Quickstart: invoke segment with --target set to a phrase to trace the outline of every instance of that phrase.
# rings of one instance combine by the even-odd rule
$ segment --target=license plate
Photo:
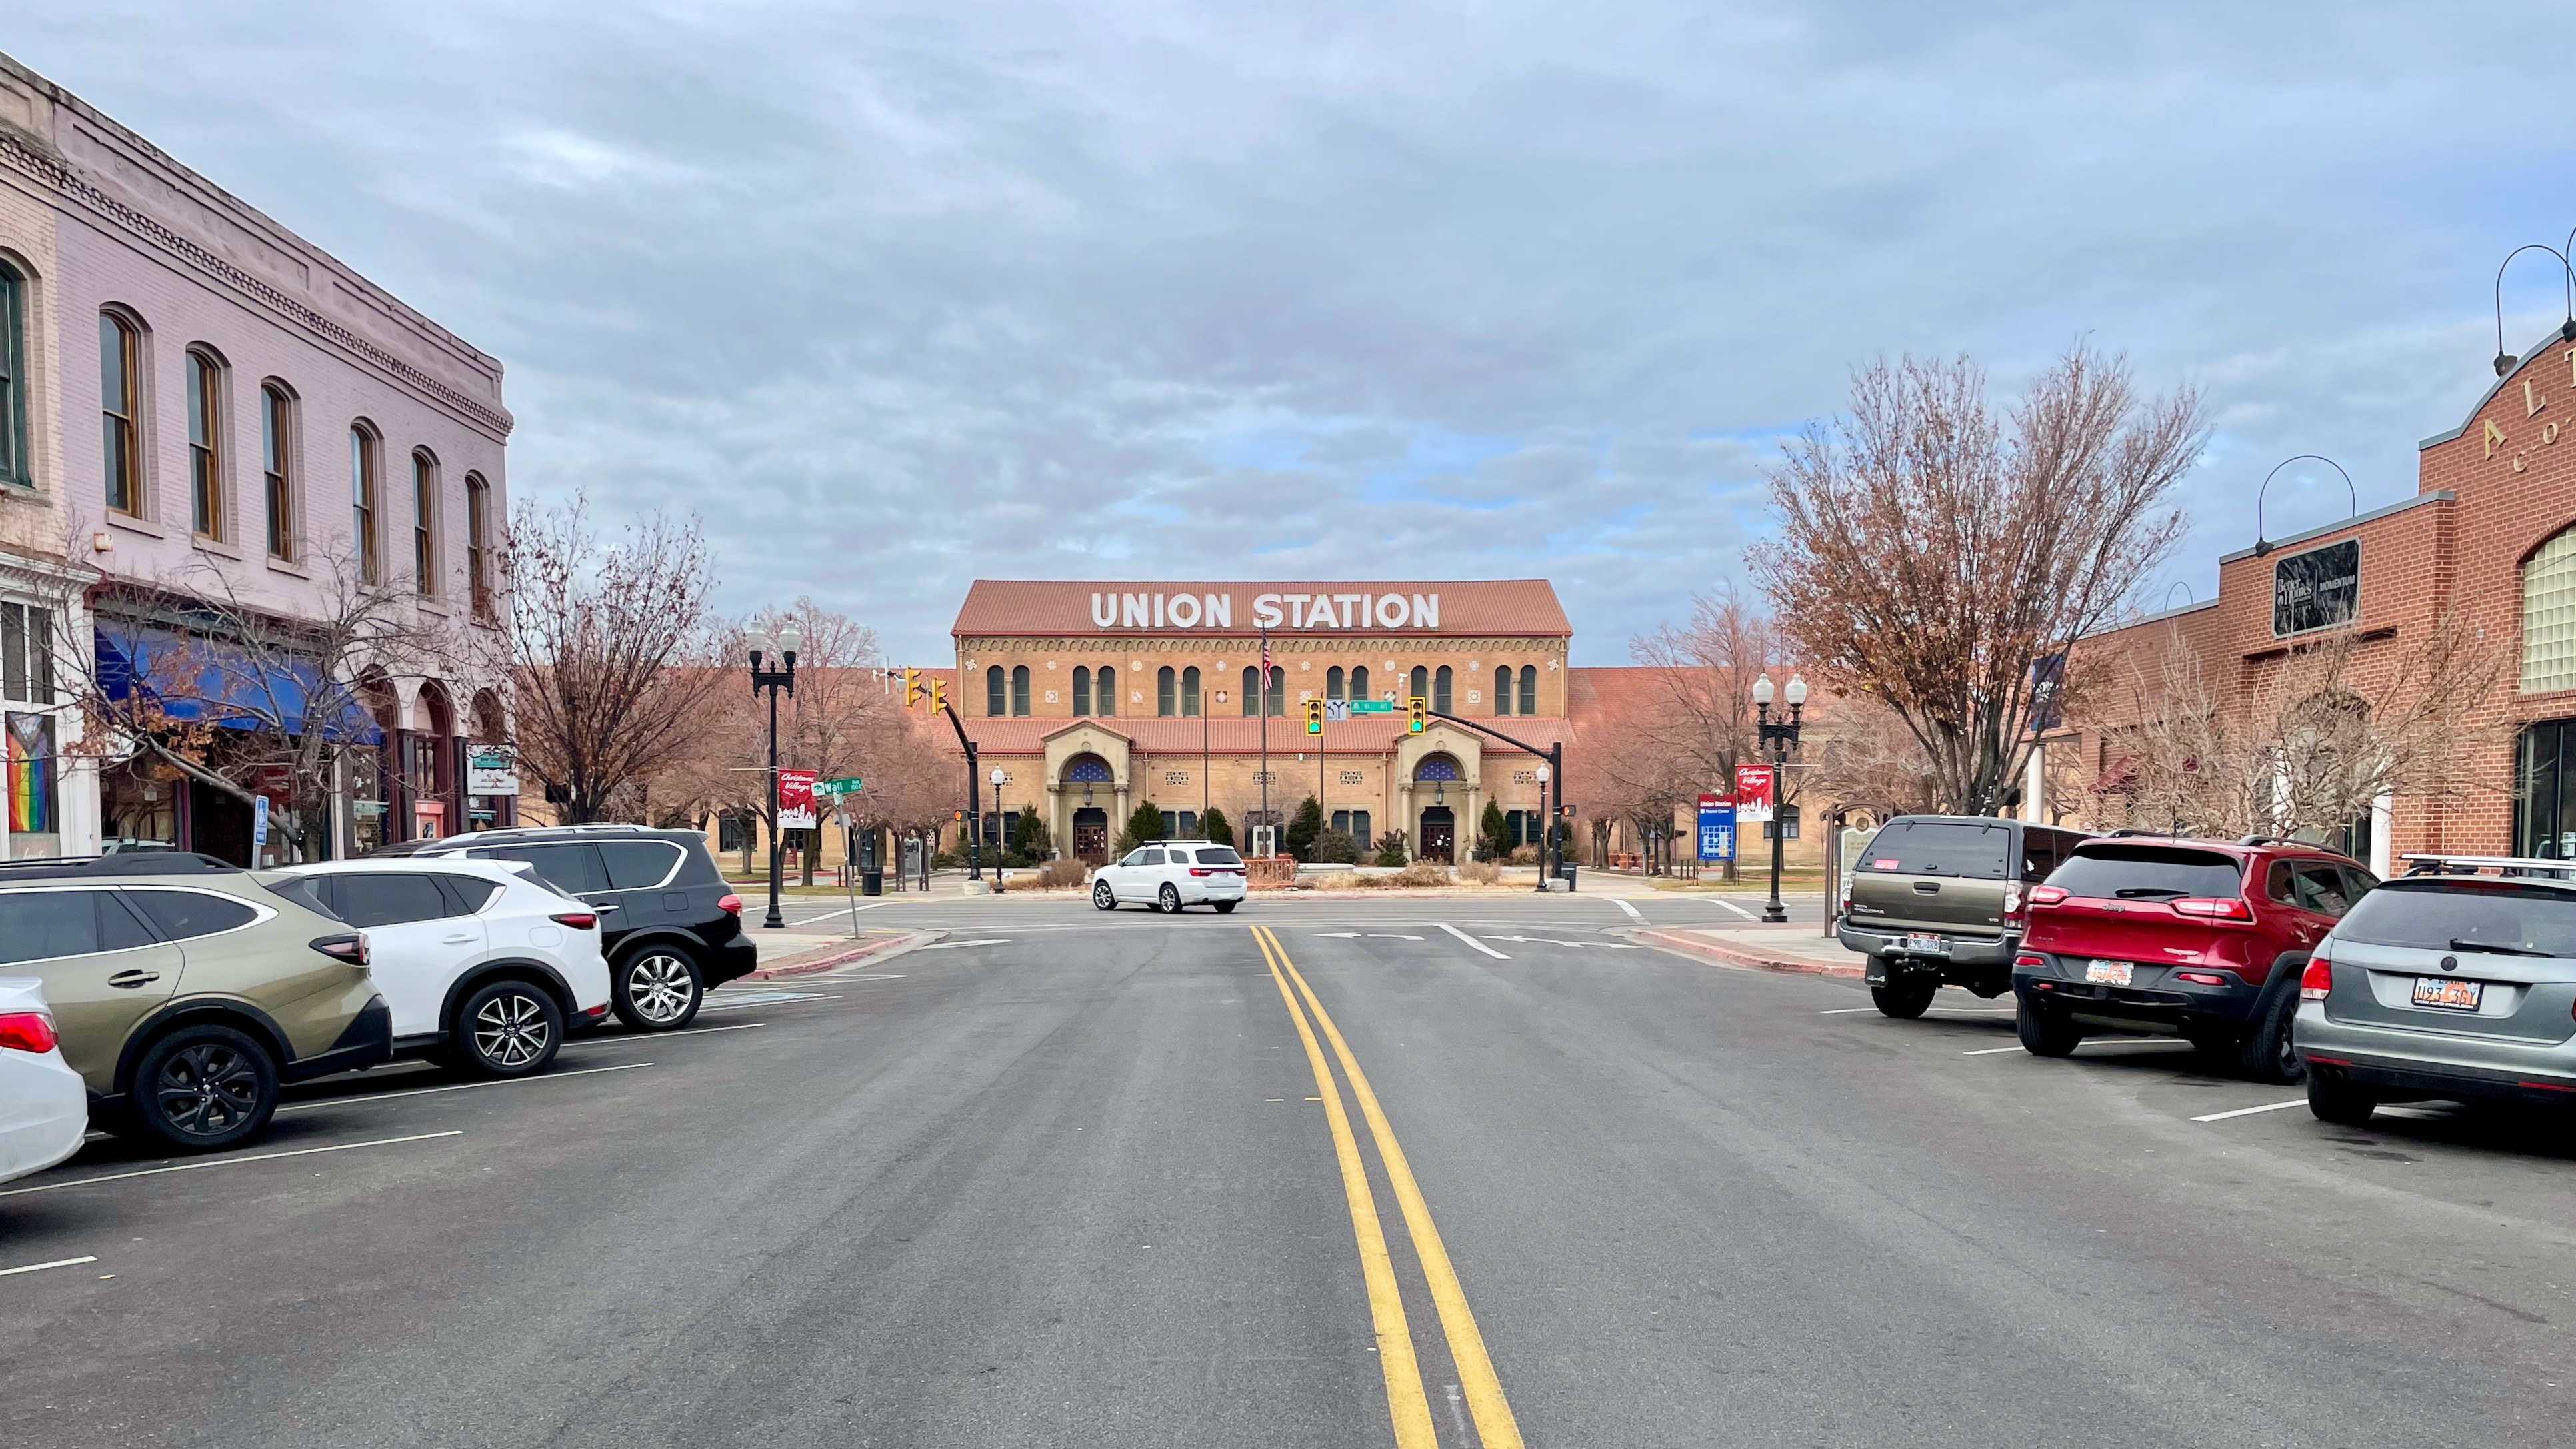
[[[1905,937],[1905,949],[1909,952],[1946,955],[1950,951],[1947,942],[1938,934],[1910,934]]]
[[[2092,983],[2119,986],[2129,986],[2132,980],[2133,966],[2131,962],[2102,959],[2094,959],[2087,963],[2085,980]]]
[[[2415,1006],[2474,1013],[2480,1009],[2484,983],[2450,978],[2419,977],[2413,982],[2412,1001]]]

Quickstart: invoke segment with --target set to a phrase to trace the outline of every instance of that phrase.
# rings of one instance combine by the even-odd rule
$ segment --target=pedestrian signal
[[[1418,734],[1426,732],[1428,720],[1428,702],[1423,696],[1413,696],[1408,699],[1407,712],[1407,733]]]
[[[924,692],[920,679],[920,672],[917,668],[907,667],[902,670],[904,707],[909,710],[922,700]]]
[[[1307,733],[1317,735],[1323,733],[1325,713],[1325,702],[1320,699],[1311,698],[1304,701],[1305,727]]]

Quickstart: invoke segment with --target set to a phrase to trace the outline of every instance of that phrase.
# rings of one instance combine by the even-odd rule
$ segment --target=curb
[[[865,943],[854,948],[838,951],[815,960],[795,961],[783,965],[756,970],[737,979],[744,981],[768,981],[812,974],[902,948],[911,948],[940,934],[930,931],[914,931]]]
[[[1631,930],[1627,934],[1665,947],[1716,960],[1731,965],[1778,972],[1856,978],[1865,975],[1865,968],[1859,965],[1831,964],[1791,957],[1765,955],[1662,929]]]

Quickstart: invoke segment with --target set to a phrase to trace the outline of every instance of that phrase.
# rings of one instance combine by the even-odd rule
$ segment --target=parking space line
[[[1642,913],[1630,902],[1624,898],[1613,897],[1609,898],[1632,919],[1642,923],[1645,919]]]
[[[1495,959],[1508,960],[1512,958],[1494,949],[1455,927],[1445,923],[1436,923],[1440,929],[1448,933],[1477,950]]]
[[[361,1105],[395,1098],[505,1085],[519,1085],[599,1073],[640,1069],[652,1066],[652,1062],[644,1062],[568,1070],[515,1078],[460,1083],[371,1094],[356,1094],[340,1097],[301,1100],[280,1106],[277,1114],[329,1106]]]
[[[4,1269],[0,1269],[0,1276],[10,1276],[35,1272],[67,1266],[75,1266],[99,1261],[95,1254]]]
[[[840,999],[833,994],[775,991],[771,992],[748,992],[738,997],[730,998],[711,993],[705,999],[701,1011],[739,1008],[756,1004],[780,1004],[816,1000]]]
[[[443,1131],[238,1157],[199,1161],[128,1172],[91,1176],[65,1182],[51,1183],[0,1191],[1,1198],[87,1186],[99,1183],[195,1170],[453,1137],[464,1134],[460,1128]]]
[[[690,1027],[674,1031],[586,1037],[567,1043],[568,1048],[576,1046],[617,1046],[643,1044],[692,1035],[760,1028],[769,1023],[730,1024],[702,1027]]]
[[[2026,1050],[2017,1043],[2010,1046],[1972,1050],[1963,1052],[1962,1056],[1980,1056]]]
[[[915,948],[924,951],[985,946],[1010,943],[1011,938],[989,938],[959,941],[937,942]]]
[[[2188,1119],[2196,1123],[2207,1123],[2308,1105],[2307,1098],[2273,1103],[2196,1116]]]

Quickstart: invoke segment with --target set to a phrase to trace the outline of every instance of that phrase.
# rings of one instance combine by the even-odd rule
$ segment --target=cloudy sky
[[[734,608],[807,592],[876,624],[896,655],[934,660],[968,578],[1552,577],[1576,621],[1578,662],[1619,662],[1629,639],[1740,573],[1739,547],[1767,529],[1761,480],[1783,434],[1838,406],[1852,365],[1884,352],[1973,353],[2005,389],[2079,336],[2129,356],[2148,387],[2203,387],[2219,431],[2183,500],[2196,531],[2158,598],[2210,597],[2217,554],[2252,542],[2254,486],[2285,456],[2322,452],[2349,469],[2365,509],[2412,494],[2417,438],[2455,425],[2493,377],[2495,268],[2511,248],[2576,229],[2576,125],[2565,103],[2566,13],[2558,7],[2335,4],[1506,3],[723,3],[15,0],[0,44],[507,362],[512,488],[524,498],[586,489],[605,510],[694,509],[716,542]],[[2564,312],[2556,264],[2531,254],[2505,280],[2506,335],[2518,351]],[[2266,510],[2275,534],[2347,511],[2342,482],[2285,472]]]

